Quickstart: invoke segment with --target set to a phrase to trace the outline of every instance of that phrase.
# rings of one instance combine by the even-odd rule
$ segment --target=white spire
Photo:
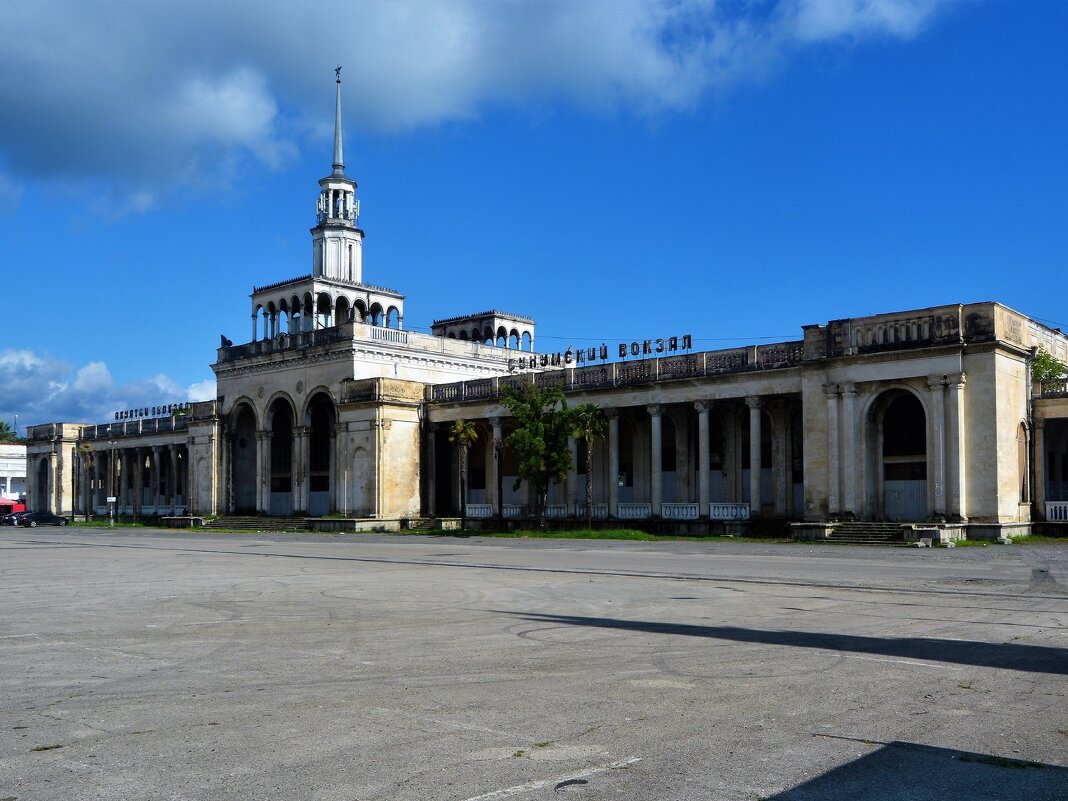
[[[336,104],[333,161],[333,175],[339,177],[344,176],[343,142],[341,109],[340,78],[341,66],[335,67],[336,81]]]

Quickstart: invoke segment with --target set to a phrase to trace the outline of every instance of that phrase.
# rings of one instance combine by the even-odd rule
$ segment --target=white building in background
[[[18,500],[26,495],[26,479],[27,447],[22,444],[0,444],[0,497],[11,500]]]
[[[119,514],[140,518],[179,515],[351,516],[385,522],[425,516],[458,516],[520,518],[531,513],[531,499],[503,442],[513,427],[500,396],[519,371],[538,384],[559,386],[570,404],[594,403],[608,414],[608,437],[593,448],[595,515],[599,519],[703,531],[731,522],[796,522],[819,535],[846,521],[936,524],[973,537],[1027,532],[1034,520],[1068,521],[1068,388],[1063,380],[1040,385],[1031,382],[1030,362],[1039,348],[1068,361],[1068,337],[996,302],[956,304],[806,325],[796,341],[694,353],[685,334],[631,344],[614,353],[605,347],[535,355],[533,318],[494,310],[435,320],[431,336],[404,330],[404,294],[363,281],[363,241],[355,181],[344,174],[339,79],[332,173],[319,181],[310,274],[253,288],[251,340],[237,345],[224,337],[216,356],[217,398],[173,413],[169,407],[123,413],[99,425],[52,423],[29,430],[30,508],[103,515],[112,496]],[[559,518],[582,517],[585,460],[574,442],[576,470],[552,490],[549,515]],[[459,418],[475,422],[481,434],[468,456],[467,497],[460,500],[455,448],[448,443],[448,428]]]

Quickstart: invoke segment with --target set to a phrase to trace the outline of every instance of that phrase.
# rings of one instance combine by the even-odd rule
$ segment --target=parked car
[[[67,518],[55,515],[49,512],[29,512],[20,517],[17,524],[27,527],[35,527],[39,525],[52,525],[65,526],[68,522]]]
[[[18,511],[16,512],[9,513],[0,518],[0,524],[12,526],[18,525],[19,520],[29,512],[23,511]]]

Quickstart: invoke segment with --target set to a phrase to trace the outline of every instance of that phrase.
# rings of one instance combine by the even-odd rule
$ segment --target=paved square
[[[71,529],[0,530],[0,799],[456,799],[936,799],[1068,799],[1068,547],[1020,546],[945,551],[733,543],[616,543],[375,536],[206,535]]]

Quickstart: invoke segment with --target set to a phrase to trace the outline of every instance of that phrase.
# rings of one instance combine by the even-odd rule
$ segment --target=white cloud
[[[121,197],[121,210],[142,211],[159,202],[159,186],[224,183],[252,163],[274,167],[293,157],[298,137],[312,131],[321,135],[329,125],[334,61],[345,65],[347,119],[363,127],[396,130],[476,117],[487,104],[562,101],[584,108],[654,114],[693,106],[710,87],[731,86],[763,71],[797,47],[840,42],[851,44],[868,37],[912,38],[930,22],[936,9],[935,0],[773,0],[767,3],[725,3],[708,0],[435,0],[380,2],[376,0],[308,5],[279,0],[188,0],[182,3],[126,3],[113,0],[36,0],[32,3],[0,3],[0,157],[11,177],[0,179],[0,211],[18,201],[17,183],[55,176],[96,185]]]
[[[112,419],[116,410],[214,398],[214,379],[184,388],[166,374],[158,374],[124,384],[116,384],[107,365],[100,361],[91,362],[77,369],[67,362],[38,354],[30,350],[0,350],[0,419],[11,420],[16,413],[21,427],[48,422],[104,423]],[[210,394],[203,396],[210,385]]]
[[[186,390],[186,399],[191,402],[214,400],[217,396],[216,379],[208,379],[203,381],[192,384]]]

